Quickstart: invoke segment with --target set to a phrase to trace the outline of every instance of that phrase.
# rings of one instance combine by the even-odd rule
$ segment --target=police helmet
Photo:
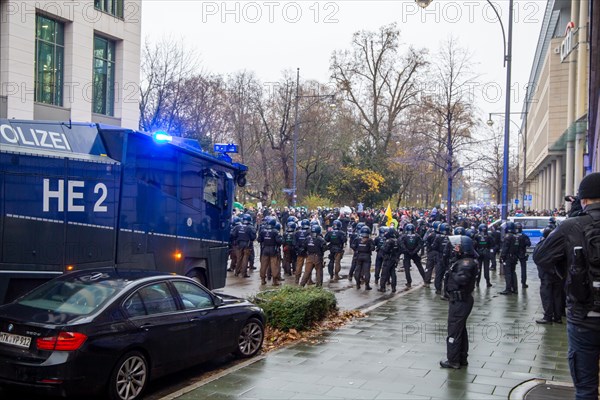
[[[358,223],[357,223],[355,228],[356,232],[360,232],[361,230],[365,225],[365,223],[364,222],[360,222]]]
[[[321,234],[321,227],[318,225],[313,225],[310,227],[311,235],[315,236]]]
[[[487,231],[487,225],[485,224],[480,224],[478,227],[479,232],[482,233],[486,233]]]
[[[411,234],[415,232],[415,227],[414,225],[409,223],[410,224],[405,225],[404,227],[404,231],[409,234]]]
[[[451,229],[450,225],[446,223],[442,223],[440,226],[439,231],[440,229],[440,233],[448,235],[450,235],[451,231]]]
[[[287,223],[294,222],[294,223],[297,222],[297,218],[295,216],[291,215],[287,218]]]
[[[367,226],[363,226],[360,230],[359,232],[361,237],[366,238],[367,238],[370,236],[371,232],[370,228]]]
[[[516,233],[522,233],[523,229],[523,225],[520,223],[515,223],[515,229]]]
[[[315,220],[311,220],[310,222],[310,226],[319,225],[319,221]]]
[[[292,221],[287,223],[286,228],[287,232],[294,232],[296,230],[297,226],[295,222]]]
[[[459,250],[459,255],[464,256],[473,256],[474,254],[474,247],[473,242],[471,238],[467,236],[462,236],[460,237]]]
[[[556,224],[556,219],[554,217],[550,217],[549,220],[549,224]]]
[[[465,231],[466,236],[471,237],[469,238],[473,238],[475,235],[475,230],[471,228],[470,228]]]
[[[252,223],[252,219],[250,215],[248,214],[243,214],[242,219],[243,224],[247,225]]]
[[[465,231],[464,227],[460,226],[456,227],[455,227],[453,232],[455,236],[456,235],[466,235],[466,231]]]
[[[509,233],[515,233],[516,229],[515,223],[510,221],[508,222],[507,222],[505,227],[505,231]]]
[[[440,229],[441,222],[439,221],[434,221],[432,225],[433,228],[435,232],[439,233],[440,232],[439,228]]]
[[[236,216],[234,217],[233,217],[232,221],[232,225],[235,226],[240,225],[242,221],[240,217]]]
[[[269,217],[269,219],[267,221],[267,225],[272,228],[275,228],[277,223],[277,220],[273,217]]]
[[[333,223],[333,228],[337,230],[341,229],[342,227],[342,222],[339,220],[334,220]]]
[[[307,219],[303,219],[302,221],[301,219],[300,225],[301,229],[305,230],[310,228],[310,221]]]
[[[384,236],[387,231],[388,231],[388,227],[384,226],[380,226],[382,227],[379,227],[379,234],[380,236]]]
[[[393,228],[388,228],[388,229],[385,233],[385,238],[388,239],[392,239],[396,237],[396,230]]]

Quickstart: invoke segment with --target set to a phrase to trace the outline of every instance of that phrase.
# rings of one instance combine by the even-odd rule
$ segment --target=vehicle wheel
[[[204,270],[196,269],[191,271],[186,275],[191,278],[205,287],[208,288],[206,275]]]
[[[238,337],[237,347],[235,352],[238,357],[247,358],[255,356],[261,349],[264,337],[264,327],[260,320],[251,317],[244,325]]]
[[[111,400],[130,400],[139,399],[147,385],[149,372],[148,364],[144,355],[137,351],[133,351],[126,354],[120,359],[111,376],[109,386],[109,395]]]

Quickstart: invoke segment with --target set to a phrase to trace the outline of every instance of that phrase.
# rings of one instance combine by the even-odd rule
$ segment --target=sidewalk
[[[527,380],[538,378],[550,381],[571,382],[567,363],[566,325],[537,325],[535,319],[541,317],[541,303],[539,295],[539,282],[534,264],[529,263],[529,289],[522,290],[518,295],[504,296],[498,294],[503,288],[503,277],[494,272],[493,279],[494,287],[488,290],[482,286],[475,291],[475,306],[468,321],[470,338],[469,366],[459,370],[442,370],[438,363],[445,355],[446,320],[448,303],[439,299],[432,289],[414,288],[369,312],[368,316],[334,332],[324,333],[317,344],[302,343],[271,353],[234,371],[204,383],[187,388],[168,397],[182,400],[201,399],[476,399],[507,399],[512,388]]]

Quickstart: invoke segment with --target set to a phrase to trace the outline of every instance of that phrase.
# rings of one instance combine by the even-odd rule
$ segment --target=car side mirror
[[[214,300],[214,304],[215,308],[221,306],[223,304],[223,300],[220,297],[216,296],[215,296]]]

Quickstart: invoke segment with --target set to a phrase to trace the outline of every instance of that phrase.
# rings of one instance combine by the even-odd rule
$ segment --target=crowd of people
[[[231,235],[231,262],[229,270],[239,277],[250,277],[249,270],[254,269],[254,241],[259,243],[261,284],[266,286],[268,279],[277,287],[287,274],[297,284],[323,286],[324,270],[332,283],[347,278],[358,289],[371,290],[371,268],[374,263],[374,282],[379,292],[396,291],[398,284],[397,271],[404,271],[406,288],[412,287],[411,268],[414,264],[422,278],[424,287],[434,286],[436,293],[449,302],[447,348],[447,359],[440,362],[441,367],[457,369],[467,365],[468,341],[466,322],[473,307],[473,291],[484,279],[486,288],[491,288],[490,271],[497,270],[504,275],[505,287],[499,294],[510,295],[527,288],[527,265],[530,240],[519,223],[507,221],[501,225],[493,224],[499,217],[496,209],[467,209],[456,211],[448,221],[441,210],[401,209],[394,211],[380,209],[359,211],[346,208],[320,208],[311,212],[304,208],[247,210],[233,217]],[[568,354],[577,400],[598,398],[600,347],[600,173],[592,173],[584,178],[580,184],[578,197],[569,196],[564,200],[572,202],[568,215],[565,209],[532,212],[514,211],[515,216],[548,216],[548,225],[533,252],[541,283],[540,292],[544,313],[536,322],[542,324],[562,323],[562,317],[567,316]],[[347,276],[341,276],[343,254],[347,251],[353,252]],[[568,216],[565,221],[557,225],[557,216]],[[520,279],[516,270],[520,265]]]
[[[496,210],[470,209],[454,213],[451,223],[447,222],[445,214],[439,210],[401,209],[387,215],[384,209],[355,212],[337,208],[320,208],[311,212],[304,208],[265,209],[257,211],[249,209],[233,217],[231,235],[231,262],[229,270],[239,277],[250,277],[250,271],[255,268],[254,241],[258,242],[261,284],[266,285],[269,279],[277,287],[285,276],[293,277],[296,284],[304,285],[309,284],[323,285],[325,266],[331,282],[341,281],[341,260],[346,251],[352,251],[352,260],[345,278],[355,282],[356,287],[371,291],[371,269],[374,260],[374,283],[379,291],[385,292],[389,286],[394,293],[397,288],[397,271],[404,272],[406,288],[412,287],[411,266],[415,266],[426,287],[433,284],[437,293],[443,297],[443,278],[453,259],[450,238],[455,235],[464,235],[472,240],[481,272],[477,277],[478,285],[482,275],[487,287],[491,287],[490,272],[497,269],[498,257],[507,264],[506,287],[502,294],[511,294],[519,291],[515,271],[517,263],[521,264],[521,285],[527,288],[527,249],[530,245],[528,236],[523,233],[520,224],[509,224],[507,231],[514,231],[514,235],[506,235],[504,242],[499,228],[493,226],[488,230],[488,225],[498,217]]]

